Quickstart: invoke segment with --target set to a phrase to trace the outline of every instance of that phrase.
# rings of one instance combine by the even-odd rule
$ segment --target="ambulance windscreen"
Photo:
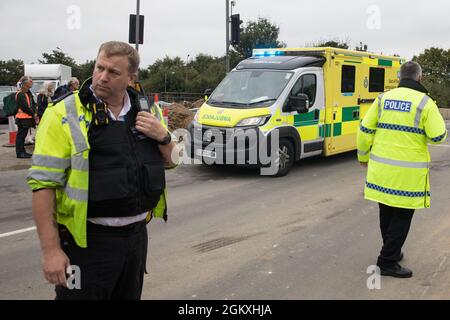
[[[272,105],[278,98],[294,74],[291,72],[268,70],[240,70],[231,72],[227,76],[219,85],[208,100],[208,104],[224,107],[254,108]]]

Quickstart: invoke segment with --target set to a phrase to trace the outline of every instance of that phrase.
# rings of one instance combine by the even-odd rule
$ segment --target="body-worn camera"
[[[92,105],[92,118],[93,122],[96,126],[100,126],[107,125],[109,122],[108,113],[108,109],[105,103],[97,103]]]

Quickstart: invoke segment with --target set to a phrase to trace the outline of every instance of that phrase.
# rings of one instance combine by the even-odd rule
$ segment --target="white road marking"
[[[32,226],[34,227],[31,227],[14,231],[6,233],[0,234],[0,238],[6,237],[14,235],[31,231],[36,230],[36,226]]]

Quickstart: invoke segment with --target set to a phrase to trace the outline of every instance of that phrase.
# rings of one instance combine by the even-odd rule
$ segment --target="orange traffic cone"
[[[9,142],[3,145],[3,147],[15,147],[16,143],[17,129],[17,127],[15,123],[15,119],[14,116],[10,116],[8,117],[9,129]]]

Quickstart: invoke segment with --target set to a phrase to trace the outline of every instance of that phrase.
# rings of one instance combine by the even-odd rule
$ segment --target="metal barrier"
[[[183,101],[194,102],[205,97],[202,93],[197,93],[175,92],[162,92],[160,93],[151,93],[148,95],[153,96],[156,94],[160,95],[159,96],[160,100],[171,103],[176,102]]]

